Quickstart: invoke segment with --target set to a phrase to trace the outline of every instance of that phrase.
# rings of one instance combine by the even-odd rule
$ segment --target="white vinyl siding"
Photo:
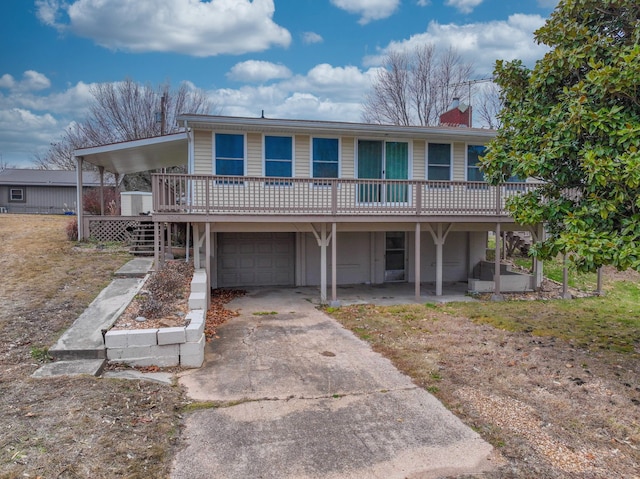
[[[247,133],[247,161],[246,172],[247,176],[263,176],[263,166],[262,162],[263,157],[262,150],[262,135],[258,133]]]
[[[425,179],[426,171],[425,167],[426,163],[426,153],[425,142],[421,140],[414,140],[413,143],[413,174],[412,178],[419,179]]]
[[[196,130],[194,133],[194,174],[209,175],[214,171],[213,162],[213,136],[211,132],[205,131],[200,131]]]
[[[466,181],[466,143],[457,142],[453,144],[453,174],[452,181]]]
[[[342,137],[341,140],[340,177],[345,178],[355,178],[355,138],[351,137]]]
[[[294,177],[307,178],[311,176],[310,171],[310,137],[306,135],[295,135],[294,140],[295,148]]]

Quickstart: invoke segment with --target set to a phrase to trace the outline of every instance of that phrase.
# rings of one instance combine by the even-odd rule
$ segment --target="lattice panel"
[[[121,242],[130,243],[132,238],[132,232],[140,223],[140,221],[134,220],[113,220],[109,221],[91,220],[89,222],[89,237],[94,240],[109,242]]]

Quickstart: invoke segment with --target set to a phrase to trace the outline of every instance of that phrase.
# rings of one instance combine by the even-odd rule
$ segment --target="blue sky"
[[[156,86],[168,79],[174,87],[185,81],[206,92],[222,115],[259,116],[263,109],[268,117],[352,121],[360,121],[361,104],[386,52],[432,42],[441,50],[452,46],[475,67],[475,79],[490,76],[496,59],[521,59],[531,67],[547,50],[533,42],[533,31],[542,25],[558,1],[552,0],[209,0],[3,0],[0,13],[0,162],[10,166],[32,167],[35,154],[43,154],[71,122],[85,118],[93,84],[131,79]]]

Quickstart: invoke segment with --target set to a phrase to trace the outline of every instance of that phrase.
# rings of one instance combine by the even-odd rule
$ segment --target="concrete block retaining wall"
[[[104,337],[108,360],[112,362],[119,362],[128,364],[132,366],[153,366],[164,367],[179,366],[197,368],[201,366],[204,360],[206,308],[206,289],[208,285],[205,269],[195,270],[191,285],[191,291],[189,299],[190,312],[185,316],[188,322],[186,326],[180,327],[128,330],[109,330]]]

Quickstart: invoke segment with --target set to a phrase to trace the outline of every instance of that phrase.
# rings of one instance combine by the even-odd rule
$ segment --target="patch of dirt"
[[[117,330],[140,329],[150,329],[168,327],[182,327],[188,324],[186,317],[189,311],[188,299],[190,294],[190,284],[194,271],[193,264],[178,260],[166,261],[164,267],[161,271],[152,272],[140,291],[111,328]]]

